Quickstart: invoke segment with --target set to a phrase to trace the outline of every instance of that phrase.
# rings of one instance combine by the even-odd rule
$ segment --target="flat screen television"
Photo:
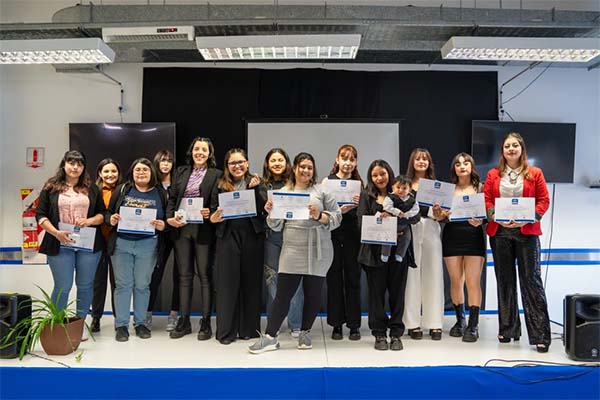
[[[69,141],[70,149],[80,151],[86,156],[88,172],[93,180],[96,167],[101,160],[108,157],[112,158],[119,163],[124,177],[132,163],[136,158],[145,157],[152,161],[154,156],[159,150],[167,149],[175,153],[175,123],[155,123],[69,123]]]
[[[502,140],[508,132],[519,132],[524,139],[529,163],[542,169],[547,182],[558,183],[572,183],[574,178],[575,143],[576,123],[548,123],[514,122],[474,120],[472,124],[472,153],[481,176],[484,180],[488,170],[498,165],[499,157],[501,153]]]

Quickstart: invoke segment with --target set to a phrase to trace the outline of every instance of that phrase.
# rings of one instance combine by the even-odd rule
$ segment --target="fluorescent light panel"
[[[53,39],[31,40],[4,40],[0,41],[0,64],[102,64],[114,62],[115,56],[114,51],[98,38],[75,38],[73,39]]]
[[[287,35],[245,36],[197,37],[196,42],[198,48],[204,59],[208,61],[247,60],[286,60],[309,59],[355,59],[359,47],[361,36],[357,34],[333,34],[331,35]]]
[[[453,37],[441,48],[442,58],[449,59],[489,61],[574,62],[587,62],[600,55],[600,40],[596,38],[523,38],[501,37]]]

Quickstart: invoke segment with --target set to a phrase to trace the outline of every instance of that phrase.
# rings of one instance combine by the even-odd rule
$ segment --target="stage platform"
[[[353,342],[347,339],[347,329],[343,341],[333,341],[325,317],[318,317],[312,330],[313,350],[297,350],[295,341],[286,329],[280,334],[281,350],[256,355],[248,353],[246,349],[253,341],[237,341],[225,347],[214,340],[200,342],[196,339],[199,317],[193,317],[194,333],[179,339],[170,339],[165,331],[166,316],[153,316],[153,338],[144,340],[136,338],[132,327],[130,341],[123,343],[115,342],[112,315],[102,317],[102,331],[94,339],[83,343],[78,351],[83,351],[79,362],[74,355],[47,357],[40,348],[22,360],[0,360],[0,398],[87,398],[188,398],[370,398],[559,398],[600,399],[600,371],[597,364],[591,367],[569,360],[559,337],[563,328],[553,324],[554,341],[547,354],[537,353],[524,336],[520,342],[501,344],[496,340],[497,315],[481,315],[480,340],[476,343],[465,343],[446,334],[454,322],[453,316],[445,316],[444,335],[442,341],[431,341],[426,331],[423,340],[417,341],[403,336],[404,351],[378,351],[373,349],[374,341],[367,327],[367,319],[363,317],[362,340]]]

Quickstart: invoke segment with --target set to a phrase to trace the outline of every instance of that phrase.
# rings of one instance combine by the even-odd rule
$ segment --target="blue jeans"
[[[115,300],[116,314],[115,327],[129,326],[131,298],[133,294],[134,326],[144,325],[146,320],[146,313],[149,303],[151,278],[157,257],[158,237],[151,237],[138,240],[129,240],[117,238],[114,254],[111,258],[115,275]]]
[[[75,272],[75,278],[77,290],[76,313],[78,317],[85,318],[88,313],[93,294],[93,285],[96,269],[102,252],[100,251],[94,253],[61,248],[57,255],[47,257],[54,281],[54,287],[51,296],[52,301],[56,303],[59,309],[65,308],[67,306],[69,294],[73,284],[73,277]],[[56,301],[60,293],[60,298],[58,302]]]
[[[279,262],[283,239],[283,232],[276,232],[267,228],[266,233],[264,260],[264,273],[267,291],[267,314],[270,316],[273,299],[275,298],[277,287],[277,277]],[[293,330],[298,330],[301,328],[304,297],[303,288],[300,284],[290,303],[290,308],[287,315],[288,323],[288,327]]]

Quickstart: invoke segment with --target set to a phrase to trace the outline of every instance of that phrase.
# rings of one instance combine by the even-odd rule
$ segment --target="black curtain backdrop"
[[[245,147],[245,120],[270,118],[313,119],[326,115],[330,118],[365,118],[404,119],[399,166],[393,166],[395,172],[405,172],[409,154],[414,147],[424,147],[431,151],[439,179],[447,178],[451,160],[457,152],[471,152],[471,120],[497,120],[497,72],[407,71],[389,72],[336,71],[320,69],[301,69],[279,70],[181,68],[144,68],[142,122],[175,122],[177,128],[176,155],[178,164],[185,163],[185,153],[190,142],[196,136],[207,136],[213,140],[218,164],[221,169],[223,156],[230,147]],[[308,151],[319,143],[307,144]],[[285,148],[285,142],[272,145]],[[373,160],[362,160],[362,164]]]
[[[396,173],[405,173],[410,152],[416,147],[428,148],[432,155],[438,179],[448,180],[451,159],[459,152],[471,152],[471,120],[497,120],[497,72],[411,71],[389,72],[336,71],[320,69],[263,70],[247,69],[160,68],[144,68],[142,122],[176,122],[176,157],[178,166],[185,162],[185,153],[192,139],[197,136],[210,137],[214,144],[218,166],[222,169],[224,152],[233,147],[246,147],[245,120],[260,119],[312,119],[324,117],[340,119],[403,119],[400,148],[400,166],[392,165]],[[170,306],[171,279],[165,278],[154,310],[168,311]],[[449,279],[444,267],[446,300],[446,309],[452,309],[449,294]],[[194,293],[193,310],[200,309],[199,290]],[[367,310],[366,283],[363,276],[363,311]],[[172,262],[170,262],[165,277],[171,277]],[[485,267],[481,282],[485,297]],[[308,151],[319,143],[306,143]],[[273,147],[285,147],[285,143],[273,143]],[[362,166],[373,160],[360,160]],[[483,178],[488,171],[478,171]],[[386,143],[374,143],[376,147]],[[326,295],[323,299],[325,311]]]

